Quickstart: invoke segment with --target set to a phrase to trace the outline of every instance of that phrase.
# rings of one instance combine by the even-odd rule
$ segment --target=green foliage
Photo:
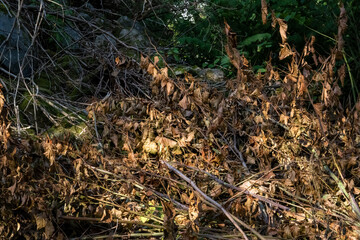
[[[213,63],[204,62],[202,65],[203,68],[219,68],[230,71],[231,67],[230,59],[225,55],[221,56],[217,56],[213,62]]]
[[[358,25],[358,21],[357,17],[359,16],[360,8],[358,1],[354,0],[352,1],[347,1],[345,5],[347,12],[349,21],[348,24],[348,28],[346,33],[344,37],[345,39],[345,48],[344,59],[347,66],[348,74],[351,81],[345,81],[344,91],[345,95],[349,95],[350,91],[354,98],[355,102],[359,94],[360,85],[360,81],[357,80],[360,79],[360,63],[359,59],[360,51],[360,43],[358,40],[360,36],[360,30]]]
[[[174,47],[175,48],[172,48],[167,52],[168,56],[172,56],[175,60],[177,62],[179,62],[181,60],[180,57],[180,52],[178,48]]]
[[[258,53],[259,53],[263,52],[264,48],[270,48],[274,45],[273,44],[270,38],[271,38],[271,34],[267,33],[260,33],[251,36],[247,38],[239,44],[239,46],[240,52],[244,54],[246,58],[250,58]],[[247,50],[248,48],[253,50],[250,54]],[[256,46],[256,49],[253,48],[253,46]]]
[[[265,40],[269,39],[271,36],[271,34],[267,33],[259,33],[261,34],[256,34],[247,38],[242,42],[242,46],[248,46],[257,42],[263,42]]]
[[[189,64],[202,66],[203,64],[216,66],[219,61],[215,61],[225,55],[224,50],[225,39],[223,29],[225,19],[229,24],[233,31],[237,33],[238,39],[238,48],[250,61],[254,65],[263,65],[264,60],[268,58],[272,52],[275,60],[279,50],[280,37],[277,29],[271,27],[271,16],[270,12],[268,18],[268,23],[264,25],[261,20],[261,2],[253,0],[237,1],[239,0],[203,0],[189,5],[186,10],[181,8],[187,1],[177,1],[176,7],[180,10],[160,16],[162,21],[173,31],[172,39],[172,45],[175,49],[179,49],[181,53],[176,53],[176,60],[184,60]],[[274,1],[267,1],[276,14],[276,16],[286,20],[289,26],[288,31],[288,42],[301,50],[304,45],[307,38],[314,34],[309,28],[318,30],[327,35],[334,36],[337,32],[338,1],[332,0],[327,1],[319,0],[318,1],[294,0]],[[321,36],[317,36],[318,50],[323,53],[328,53],[330,48],[334,44],[328,39]]]
[[[224,51],[226,40],[224,32],[224,19],[231,27],[232,31],[237,33],[238,49],[249,61],[255,72],[265,72],[266,60],[271,57],[273,64],[280,66],[286,62],[279,61],[278,56],[280,48],[281,38],[278,27],[274,29],[271,25],[272,19],[272,9],[277,18],[284,19],[288,25],[287,36],[287,42],[298,51],[302,50],[306,43],[312,36],[316,37],[314,47],[318,55],[327,56],[336,44],[335,40],[338,30],[339,0],[285,0],[281,1],[273,0],[268,0],[269,10],[266,24],[262,24],[261,13],[261,1],[257,0],[208,0],[192,1],[178,0],[176,1],[164,1],[174,6],[173,10],[146,20],[147,26],[151,26],[163,45],[172,47],[168,53],[177,62],[186,63],[207,68],[220,68],[229,74],[232,69]],[[357,18],[360,10],[356,0],[344,2],[349,17],[347,35],[344,36],[345,42],[345,54],[347,66],[347,74],[343,88],[345,95],[352,95],[353,101],[357,97],[360,84],[355,80],[360,78],[360,65],[358,59],[360,52],[359,38],[360,34]],[[307,61],[310,65],[315,63],[310,57]],[[159,29],[163,29],[162,33]]]

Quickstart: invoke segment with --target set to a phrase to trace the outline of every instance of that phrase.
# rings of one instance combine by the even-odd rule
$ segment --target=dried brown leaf
[[[118,136],[116,135],[112,135],[110,138],[114,144],[117,149],[118,146]]]
[[[47,221],[45,228],[45,238],[47,239],[51,239],[52,236],[55,231],[55,229],[51,221]]]
[[[119,57],[119,56],[115,58],[115,62],[116,66],[119,66],[125,63],[126,62],[126,58],[124,57]]]
[[[204,91],[202,94],[202,102],[205,103],[208,101],[210,94],[208,91]]]
[[[164,233],[164,239],[167,240],[175,240],[177,235],[177,227],[174,221],[176,213],[175,209],[172,203],[168,203],[164,201],[162,201],[162,205],[164,210],[164,228],[165,226]]]
[[[49,139],[48,139],[44,141],[43,140],[42,145],[44,149],[45,150],[44,155],[49,161],[50,162],[50,166],[54,164],[55,160],[55,153],[53,149],[53,144],[51,140]]]
[[[233,184],[234,182],[234,176],[229,174],[228,172],[226,175],[226,179],[229,184]]]
[[[252,165],[256,164],[256,159],[253,157],[249,155],[246,157],[246,164]]]
[[[140,67],[143,69],[148,69],[149,61],[149,57],[144,57],[141,53]]]
[[[11,193],[13,195],[13,197],[16,189],[17,184],[15,180],[15,183],[10,187],[8,189]]]
[[[306,81],[304,76],[301,73],[298,78],[297,86],[299,95],[300,97],[301,95],[302,97],[303,93],[307,92],[307,85],[308,85],[307,81]]]
[[[188,108],[189,103],[188,98],[185,94],[184,97],[182,99],[179,103],[180,107],[182,107],[184,110]]]
[[[281,47],[279,55],[279,59],[282,60],[289,56],[294,55],[294,53],[291,49],[288,43],[284,43],[286,44],[280,44]]]
[[[47,221],[47,219],[45,213],[40,213],[42,214],[35,215],[35,218],[37,229],[38,230],[46,227]]]
[[[225,27],[225,32],[227,37],[228,45],[228,46],[230,49],[238,47],[237,46],[237,40],[236,33],[232,32],[230,27],[226,21],[224,21]]]
[[[280,33],[282,40],[283,45],[285,43],[287,39],[287,35],[286,34],[288,26],[287,25],[284,20],[278,18],[277,20],[280,27]]]
[[[147,72],[151,75],[154,76],[154,72],[155,74],[157,70],[156,70],[155,66],[151,63],[150,62],[147,68]]]
[[[288,125],[288,121],[290,117],[283,114],[281,114],[280,117],[280,122],[284,123],[284,125]]]
[[[147,139],[144,144],[143,146],[143,150],[148,153],[155,154],[158,152],[158,145],[154,142],[149,139]]]
[[[177,146],[177,142],[168,138],[164,137],[157,136],[155,139],[156,142],[163,145],[163,146],[173,148]]]
[[[195,135],[195,132],[197,131],[194,131],[190,132],[187,136],[186,140],[184,141],[189,142],[190,142],[194,139]]]
[[[274,29],[277,24],[279,25],[279,30],[282,40],[282,44],[285,44],[287,39],[287,35],[286,34],[288,27],[288,26],[283,19],[277,18],[274,11],[272,11],[272,26]]]
[[[345,64],[343,64],[339,69],[338,71],[338,75],[341,83],[341,86],[344,86],[344,80],[346,75]]]
[[[222,192],[222,185],[218,184],[214,184],[216,185],[211,189],[210,194],[210,196],[214,197],[214,198],[219,196]]]
[[[268,11],[267,4],[266,0],[261,0],[261,6],[262,20],[263,24],[266,24],[267,23],[267,19]]]
[[[191,204],[189,207],[188,211],[189,215],[189,219],[193,222],[199,217],[199,211],[197,207],[196,208],[195,204]]]
[[[174,91],[175,86],[174,85],[172,82],[168,81],[166,84],[166,90],[167,96],[170,96]]]
[[[194,97],[195,97],[197,101],[201,102],[202,100],[201,89],[200,88],[196,88],[194,91]]]
[[[157,56],[155,56],[154,59],[154,65],[156,66],[159,61],[159,57]]]
[[[318,116],[322,116],[322,111],[324,107],[325,106],[321,103],[314,103],[314,109],[316,113]]]

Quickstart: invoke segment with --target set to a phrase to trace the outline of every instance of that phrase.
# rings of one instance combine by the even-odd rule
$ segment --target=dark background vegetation
[[[231,0],[165,1],[150,1],[145,3],[141,1],[109,1],[105,0],[99,1],[73,1],[63,2],[64,6],[82,9],[88,3],[92,4],[96,9],[101,9],[108,24],[119,16],[127,16],[132,20],[141,22],[145,27],[164,58],[170,63],[184,63],[201,67],[215,67],[224,69],[231,76],[232,70],[224,49],[225,41],[223,28],[225,19],[237,35],[239,51],[249,60],[255,71],[264,72],[267,60],[272,59],[274,65],[279,65],[278,58],[280,36],[277,29],[271,27],[271,17],[269,12],[268,20],[265,26],[261,20],[261,1],[248,0],[244,1]],[[339,10],[339,1],[334,0],[324,1],[287,0],[283,1],[267,1],[278,18],[284,19],[288,25],[288,43],[296,49],[302,49],[311,36],[315,36],[316,40],[314,46],[319,55],[329,54],[336,41]],[[360,48],[358,40],[359,28],[356,18],[360,11],[357,1],[344,1],[348,16],[348,28],[345,34],[345,46],[344,53],[347,58],[348,65],[354,79],[359,79],[360,75],[358,57]],[[349,74],[347,74],[344,89],[344,96],[352,95],[352,92],[358,93],[357,89],[350,84]],[[354,99],[343,99],[343,104],[354,103]],[[48,13],[49,24],[54,24],[51,13]],[[343,64],[342,60],[337,63],[338,67]],[[76,13],[69,10],[67,14]],[[358,80],[355,86],[359,86]]]
[[[165,49],[161,53],[170,61],[205,67],[218,67],[226,70],[231,74],[231,68],[224,49],[225,40],[223,32],[224,20],[228,22],[238,37],[238,49],[249,60],[255,71],[265,72],[266,61],[270,58],[274,60],[273,64],[277,65],[282,63],[277,62],[279,49],[280,36],[277,30],[271,27],[271,20],[264,25],[261,21],[261,1],[249,0],[245,1],[231,0],[200,0],[198,1],[152,1],[144,6],[138,1],[127,2],[121,1],[89,1],[97,7],[111,9],[120,14],[126,15],[135,20],[142,21],[156,41],[156,45]],[[329,54],[336,41],[339,10],[339,1],[335,0],[324,1],[287,0],[283,1],[267,1],[278,18],[284,19],[288,25],[288,43],[296,49],[302,49],[305,44],[312,36],[316,36],[315,48],[319,55]],[[360,48],[358,40],[359,32],[359,25],[356,19],[360,11],[358,3],[354,0],[344,2],[349,18],[348,22],[349,26],[345,34],[345,47],[344,52],[347,58],[349,68],[358,88],[360,74],[358,57]],[[350,82],[349,75],[347,75],[344,88],[344,96],[352,95],[352,91],[358,94],[357,90]],[[345,104],[354,103],[354,99],[343,99]],[[340,66],[344,63],[339,61],[336,65]]]
[[[237,48],[249,61],[255,73],[264,73],[267,61],[271,59],[274,66],[282,68],[288,61],[278,61],[281,39],[277,28],[271,27],[271,12],[269,12],[266,25],[261,22],[261,1],[248,0],[244,1],[232,0],[203,0],[191,1],[185,0],[177,1],[173,0],[159,1],[127,1],[123,0],[111,1],[106,0],[98,1],[72,1],[68,0],[55,4],[50,1],[44,1],[45,16],[34,45],[43,46],[33,54],[41,53],[36,57],[41,58],[56,55],[55,62],[61,61],[59,68],[52,71],[60,71],[65,68],[67,72],[63,72],[71,79],[89,75],[82,87],[73,89],[71,81],[64,85],[63,79],[54,79],[51,86],[43,81],[43,74],[50,69],[37,67],[46,64],[40,60],[36,65],[38,75],[34,77],[37,84],[48,90],[57,85],[70,87],[63,90],[69,93],[72,100],[88,95],[92,95],[93,91],[89,87],[98,81],[98,74],[93,72],[94,78],[89,77],[92,68],[98,68],[95,61],[91,62],[83,56],[76,55],[90,46],[85,46],[81,40],[95,41],[96,35],[100,31],[111,32],[116,38],[121,30],[114,22],[121,16],[125,16],[144,27],[146,34],[145,38],[151,39],[153,45],[139,48],[135,58],[139,58],[139,50],[151,55],[155,53],[161,55],[160,65],[164,59],[168,64],[182,64],[204,68],[219,68],[225,71],[226,75],[231,78],[235,76],[234,69],[231,65],[224,49],[226,42],[224,35],[224,21],[227,21],[237,36]],[[285,20],[288,25],[288,44],[299,51],[313,35],[316,39],[314,45],[317,55],[328,55],[336,44],[339,9],[339,1],[332,0],[326,1],[285,0],[267,2],[277,17]],[[342,103],[349,106],[355,103],[358,95],[360,68],[358,58],[360,51],[359,38],[359,27],[357,17],[360,11],[358,3],[354,0],[344,2],[348,17],[348,28],[344,35],[345,45],[343,51],[345,57],[336,62],[336,67],[342,66],[346,60],[347,72],[343,87]],[[30,31],[36,19],[39,1],[25,1],[22,13],[23,20],[21,24],[28,26]],[[63,30],[67,27],[75,27],[79,32],[83,31],[85,35],[79,40],[79,44],[68,45],[70,36]],[[94,25],[75,22],[82,16],[80,13],[88,14],[86,21]],[[96,93],[106,93],[110,84],[97,89]],[[9,2],[9,6],[15,11],[17,7],[17,2]],[[314,62],[310,58],[306,60],[313,66]],[[92,31],[87,31],[95,25],[99,26]],[[105,69],[102,73],[106,78],[108,74]],[[107,55],[93,51],[95,55]]]

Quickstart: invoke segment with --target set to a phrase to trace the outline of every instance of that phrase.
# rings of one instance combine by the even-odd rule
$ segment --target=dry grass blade
[[[357,203],[352,194],[347,191],[345,186],[343,182],[341,182],[337,176],[333,173],[327,165],[324,165],[324,168],[329,174],[337,184],[339,188],[344,195],[348,200],[353,210],[356,214],[358,219],[360,219],[360,211],[358,203]]]

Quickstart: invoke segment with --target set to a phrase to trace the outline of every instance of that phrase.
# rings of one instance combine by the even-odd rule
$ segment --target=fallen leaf
[[[170,96],[174,91],[174,84],[169,81],[166,83],[166,88],[167,96]]]
[[[281,47],[279,55],[279,59],[282,60],[288,57],[289,56],[293,55],[294,53],[291,49],[289,44],[287,43],[283,44],[280,44]]]
[[[45,235],[46,239],[51,239],[52,236],[55,230],[55,229],[51,221],[47,221],[45,228]]]
[[[173,148],[177,146],[177,142],[168,138],[164,137],[157,136],[155,139],[156,142],[165,146],[166,147],[168,147]]]
[[[143,150],[148,153],[155,154],[158,152],[158,147],[156,143],[151,141],[150,139],[147,139],[143,146]]]
[[[187,109],[188,105],[189,104],[188,99],[186,95],[184,95],[183,99],[179,102],[180,108],[181,106],[184,110]]]
[[[284,125],[288,125],[288,121],[290,117],[283,114],[281,114],[280,117],[280,122],[284,123]]]
[[[46,227],[47,221],[45,213],[42,213],[37,215],[36,214],[35,219],[37,227],[37,230],[41,229]]]
[[[15,180],[15,183],[10,187],[7,189],[12,193],[10,194],[14,195],[16,189],[16,185],[17,185]]]

